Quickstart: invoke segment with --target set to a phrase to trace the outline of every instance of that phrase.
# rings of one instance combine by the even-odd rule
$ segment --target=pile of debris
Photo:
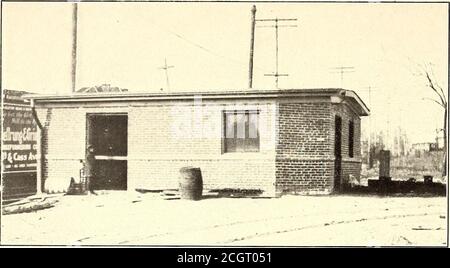
[[[40,196],[32,196],[19,201],[8,204],[2,204],[2,215],[6,215],[13,214],[33,212],[36,211],[53,207],[59,201],[58,197],[62,195],[44,195]]]
[[[434,182],[432,176],[424,176],[424,181],[418,181],[414,178],[410,178],[407,180],[393,180],[389,177],[385,178],[381,178],[377,180],[368,180],[368,186],[369,190],[379,193],[407,193],[426,194],[430,194],[442,196],[445,196],[446,192],[446,185],[442,183]]]
[[[88,87],[84,87],[76,91],[78,93],[109,93],[124,92],[128,92],[128,89],[125,88],[113,87],[109,84],[103,84],[99,86]]]
[[[416,181],[416,179],[412,177],[406,180],[393,180],[390,174],[390,150],[381,150],[379,158],[379,179],[368,179],[368,186],[357,185],[353,185],[351,179],[349,185],[344,185],[343,191],[349,193],[381,194],[412,194],[446,196],[446,184],[444,183],[433,182],[433,176],[429,175],[423,175],[423,181]]]

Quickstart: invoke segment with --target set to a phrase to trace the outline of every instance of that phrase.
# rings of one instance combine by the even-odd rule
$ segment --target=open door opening
[[[93,165],[88,167],[93,175],[91,181],[91,189],[96,190],[127,190],[127,139],[128,135],[127,131],[128,119],[127,115],[123,114],[87,114],[87,147],[92,146],[94,157]]]

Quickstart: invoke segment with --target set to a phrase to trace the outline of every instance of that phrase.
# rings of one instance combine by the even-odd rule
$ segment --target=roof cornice
[[[64,95],[39,95],[33,94],[24,96],[25,99],[30,100],[36,105],[48,103],[68,103],[91,102],[116,102],[139,101],[164,101],[177,100],[212,99],[241,99],[264,98],[297,98],[322,97],[339,96],[353,99],[358,108],[360,115],[369,115],[369,110],[355,92],[337,88],[318,88],[314,89],[294,89],[260,90],[245,90],[223,91],[193,92],[163,92],[149,93],[139,92],[89,93],[79,93]]]

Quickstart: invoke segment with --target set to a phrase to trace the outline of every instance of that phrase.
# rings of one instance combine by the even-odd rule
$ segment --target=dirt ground
[[[34,212],[2,216],[1,227],[2,245],[159,245],[265,246],[446,246],[447,236],[447,199],[443,197],[387,197],[365,196],[284,196],[280,198],[265,199],[241,198],[209,198],[199,201],[177,200],[163,200],[159,194],[147,194],[128,192],[103,192],[96,196],[59,196],[55,207]]]

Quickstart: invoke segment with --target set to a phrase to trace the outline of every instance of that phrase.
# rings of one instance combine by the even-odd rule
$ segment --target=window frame
[[[222,154],[229,153],[256,153],[260,152],[261,145],[260,142],[260,109],[235,109],[233,110],[223,110],[222,113]],[[244,114],[245,118],[244,133],[244,137],[245,136],[241,142],[244,145],[240,145],[244,148],[237,149],[237,142],[235,142],[235,147],[233,151],[229,151],[228,146],[227,137],[227,115],[229,115],[232,114],[235,116],[238,114]],[[250,126],[250,114],[256,114],[257,118],[256,123],[257,137],[252,139],[256,139],[257,145],[257,149],[248,149],[249,138]],[[233,137],[232,139],[236,140],[241,138],[236,138],[238,125],[236,116],[233,121]]]

